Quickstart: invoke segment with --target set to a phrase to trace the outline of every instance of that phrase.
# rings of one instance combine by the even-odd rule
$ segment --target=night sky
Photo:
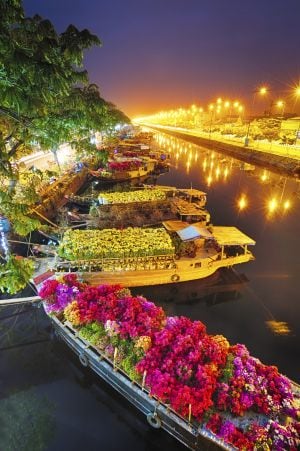
[[[103,48],[94,48],[87,53],[85,63],[91,82],[98,84],[103,97],[113,102],[131,117],[137,115],[180,106],[188,106],[194,103],[202,106],[219,96],[241,99],[252,98],[252,92],[259,85],[266,82],[272,89],[274,98],[286,97],[291,89],[300,79],[300,0],[110,0],[23,0],[26,15],[38,14],[51,20],[60,33],[71,23],[81,29],[86,27],[103,41]]]

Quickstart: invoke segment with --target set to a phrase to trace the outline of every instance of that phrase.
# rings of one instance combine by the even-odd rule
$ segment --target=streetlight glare
[[[238,206],[240,210],[244,210],[247,206],[247,200],[245,196],[246,195],[242,195],[240,199],[238,201]]]
[[[263,86],[259,88],[259,94],[264,95],[268,92],[268,88],[265,86]]]
[[[270,213],[273,213],[277,208],[278,207],[278,203],[276,198],[272,198],[268,203],[268,208]]]
[[[276,104],[278,108],[279,107],[283,107],[284,105],[284,101],[282,100],[278,100]]]
[[[295,95],[296,97],[300,97],[300,85],[296,87],[295,90]]]

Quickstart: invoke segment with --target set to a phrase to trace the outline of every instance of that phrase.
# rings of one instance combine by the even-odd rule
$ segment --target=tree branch
[[[18,148],[25,142],[21,140],[16,143],[15,143],[11,149],[8,153],[8,157],[11,158],[16,153],[18,149]]]

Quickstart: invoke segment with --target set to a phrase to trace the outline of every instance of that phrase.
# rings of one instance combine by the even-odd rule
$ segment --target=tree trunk
[[[57,149],[53,149],[52,147],[51,151],[54,157],[54,159],[59,169],[59,173],[63,172],[61,170],[61,166],[58,158]]]

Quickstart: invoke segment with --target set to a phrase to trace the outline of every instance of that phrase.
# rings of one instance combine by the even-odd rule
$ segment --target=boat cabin
[[[242,255],[248,253],[248,245],[255,245],[255,241],[235,227],[227,226],[214,226],[206,227],[201,223],[195,223],[190,225],[186,222],[178,221],[167,221],[162,224],[170,232],[175,232],[183,242],[193,241],[195,243],[197,250],[208,250],[212,248],[216,250],[220,255],[220,259]]]

